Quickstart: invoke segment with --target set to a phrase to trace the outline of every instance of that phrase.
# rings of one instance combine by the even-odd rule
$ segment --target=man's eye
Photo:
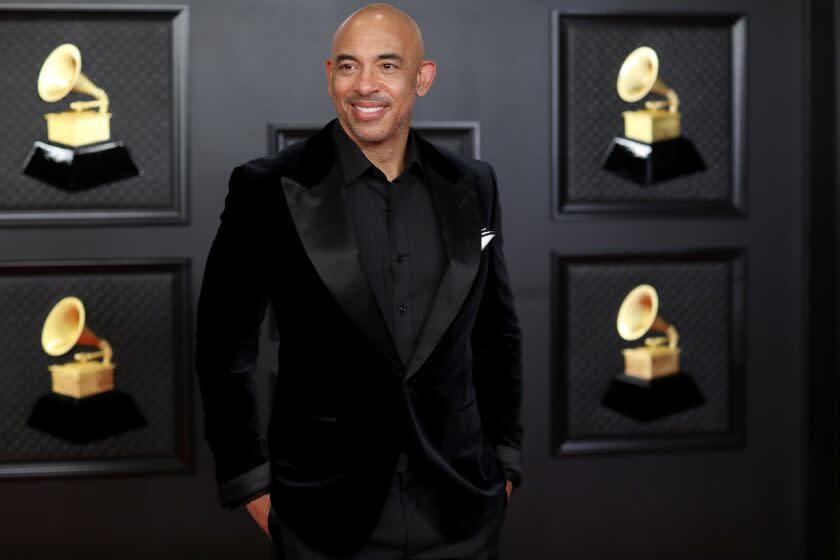
[[[389,63],[386,63],[382,65],[385,70],[392,70],[396,68],[393,64]]]
[[[353,65],[349,63],[347,63],[342,65],[342,69],[347,70],[348,70],[352,69]]]

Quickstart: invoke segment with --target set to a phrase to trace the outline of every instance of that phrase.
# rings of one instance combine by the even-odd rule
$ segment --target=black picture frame
[[[676,216],[723,217],[742,217],[747,213],[746,186],[747,182],[746,167],[747,132],[746,125],[747,75],[747,17],[740,13],[679,13],[624,11],[577,11],[554,9],[551,13],[550,47],[551,131],[550,167],[551,203],[549,217],[554,221],[592,217],[594,215],[617,217],[667,218]],[[703,25],[729,28],[731,39],[731,144],[729,168],[730,181],[728,198],[724,200],[661,199],[631,200],[574,200],[568,195],[567,160],[575,155],[566,153],[565,136],[568,124],[565,102],[567,88],[576,87],[565,78],[568,64],[563,46],[567,26],[589,22],[609,21],[635,23],[642,22],[659,25]]]
[[[134,453],[127,456],[88,457],[76,450],[74,458],[52,458],[48,460],[34,460],[21,457],[0,462],[0,479],[78,476],[131,475],[194,472],[194,461],[192,380],[192,332],[190,315],[191,303],[191,259],[184,257],[124,259],[11,260],[0,262],[0,279],[37,276],[46,278],[68,274],[95,277],[106,275],[164,274],[170,277],[172,305],[169,315],[172,338],[171,373],[172,391],[170,404],[173,422],[171,427],[172,449],[168,455],[152,454],[145,456]],[[119,349],[115,348],[115,362],[117,366],[117,387],[119,387]],[[59,443],[63,447],[81,449],[77,444]]]
[[[444,145],[456,143],[459,147],[458,151],[462,156],[480,159],[480,123],[476,121],[412,121],[411,127],[432,143],[439,143]],[[268,123],[267,128],[268,154],[272,155],[291,144],[310,136],[322,128],[323,123],[303,122],[301,123]]]
[[[551,335],[552,345],[550,387],[551,452],[554,457],[635,452],[678,451],[697,449],[743,447],[745,443],[745,372],[746,330],[745,325],[746,251],[739,248],[723,248],[651,253],[576,255],[551,254]],[[727,429],[720,431],[703,431],[667,433],[622,432],[619,428],[615,433],[592,435],[573,434],[569,427],[569,399],[573,391],[569,386],[568,369],[570,350],[566,342],[568,303],[568,270],[576,265],[630,265],[667,264],[678,265],[682,263],[726,263],[728,270],[728,328],[730,340],[726,378],[728,386]]]
[[[46,21],[54,21],[63,17],[73,21],[98,16],[136,20],[160,18],[169,22],[172,38],[169,59],[163,66],[171,69],[171,81],[169,117],[171,128],[170,142],[172,151],[159,155],[170,159],[171,167],[168,177],[169,206],[117,205],[97,204],[90,207],[40,207],[36,202],[29,206],[10,208],[0,207],[0,226],[77,226],[164,224],[186,224],[189,219],[187,141],[188,127],[187,94],[189,6],[185,5],[139,4],[112,4],[58,3],[30,4],[0,4],[0,19],[19,18],[42,18]],[[37,68],[33,68],[33,83],[37,75]]]

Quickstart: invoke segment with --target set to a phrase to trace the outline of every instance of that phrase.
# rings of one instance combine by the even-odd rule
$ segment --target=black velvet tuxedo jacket
[[[522,388],[520,330],[505,265],[499,201],[495,175],[489,163],[463,158],[418,138],[418,148],[429,173],[429,185],[449,260],[409,365],[402,364],[363,271],[344,202],[343,186],[331,134],[335,119],[315,135],[272,156],[255,159],[233,168],[219,228],[208,255],[197,309],[196,366],[204,411],[205,435],[213,453],[221,504],[232,508],[270,491],[273,509],[305,542],[336,555],[360,548],[377,521],[401,450],[421,456],[439,476],[450,500],[442,514],[452,539],[473,530],[487,510],[497,506],[507,475],[520,472],[523,429],[520,420]],[[261,432],[254,383],[260,326],[269,303],[277,315],[279,332],[278,373],[267,440]],[[482,249],[482,228],[494,231],[496,236]]]

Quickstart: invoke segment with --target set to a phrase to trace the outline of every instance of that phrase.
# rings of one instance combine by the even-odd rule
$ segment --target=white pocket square
[[[481,228],[481,250],[483,251],[490,241],[494,238],[496,234],[493,230],[489,230],[486,228]]]

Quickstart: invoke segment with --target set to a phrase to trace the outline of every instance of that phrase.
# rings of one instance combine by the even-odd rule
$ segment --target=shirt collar
[[[340,123],[336,121],[334,126],[333,135],[345,185],[349,185],[370,168],[375,167],[356,144],[346,133]],[[426,171],[420,156],[414,130],[409,129],[405,155],[405,170],[410,171],[415,168],[420,172],[423,178],[427,180]]]

